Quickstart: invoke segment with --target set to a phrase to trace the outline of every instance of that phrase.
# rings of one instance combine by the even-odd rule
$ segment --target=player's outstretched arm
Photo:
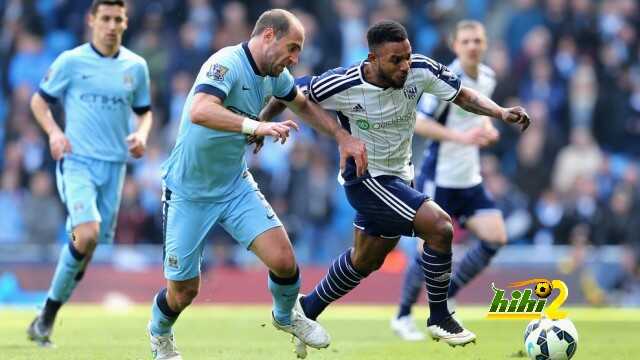
[[[152,126],[152,111],[150,110],[142,114],[136,114],[137,123],[138,125],[137,130],[127,136],[126,140],[128,145],[128,149],[131,155],[135,158],[139,158],[143,156],[146,149],[147,140]]]
[[[275,123],[268,123],[260,122],[235,114],[222,106],[222,100],[216,96],[204,93],[198,93],[194,95],[190,115],[192,123],[212,129],[233,132],[240,132],[248,135],[265,136],[272,136],[276,141],[280,140],[283,144],[289,136],[290,129],[298,130],[298,125],[291,120]]]
[[[508,108],[504,108],[498,105],[489,98],[468,87],[463,86],[453,102],[464,109],[475,114],[488,116],[501,119],[508,123],[518,124],[522,126],[521,128],[523,132],[529,127],[531,120],[525,109],[519,106]]]
[[[71,152],[71,144],[55,121],[51,112],[48,104],[39,93],[36,92],[31,99],[30,106],[35,118],[39,125],[48,136],[51,155],[54,160],[58,160],[62,158],[64,154]]]
[[[295,98],[290,102],[285,102],[286,106],[288,107],[313,127],[317,130],[322,132],[334,138],[338,144],[340,155],[340,169],[343,170],[349,157],[353,157],[356,164],[356,170],[357,176],[363,176],[368,166],[368,162],[365,143],[360,140],[352,136],[345,130],[341,128],[337,121],[333,118],[318,105],[312,102],[299,91]]]
[[[449,141],[467,145],[485,146],[490,142],[489,135],[485,129],[479,127],[475,127],[463,132],[450,129],[434,120],[435,119],[418,112],[416,120],[415,133],[423,137],[438,141]]]

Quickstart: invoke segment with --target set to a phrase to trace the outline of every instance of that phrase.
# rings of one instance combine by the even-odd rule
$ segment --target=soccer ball
[[[543,318],[531,321],[526,327],[524,335],[524,341],[525,351],[531,360],[567,360],[572,358],[577,350],[578,338],[578,334],[576,329],[572,322],[568,319],[554,320]]]
[[[553,288],[552,284],[548,281],[545,280],[537,283],[534,289],[535,294],[540,298],[546,298],[550,295]]]

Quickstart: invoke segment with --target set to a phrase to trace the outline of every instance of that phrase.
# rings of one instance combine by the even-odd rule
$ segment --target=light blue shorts
[[[268,230],[283,225],[251,177],[239,180],[245,182],[237,185],[247,189],[240,194],[226,201],[218,202],[185,199],[165,187],[163,195],[164,273],[166,279],[176,281],[188,280],[199,276],[206,236],[215,224],[219,224],[239,243],[245,248],[249,248],[256,237]]]
[[[66,154],[62,160],[58,161],[56,171],[57,175],[56,180],[59,194],[68,211],[66,227],[69,234],[78,225],[89,222],[100,222],[99,243],[112,243],[114,239],[117,217],[121,199],[121,195],[126,171],[125,163],[105,161],[90,158],[72,154]]]

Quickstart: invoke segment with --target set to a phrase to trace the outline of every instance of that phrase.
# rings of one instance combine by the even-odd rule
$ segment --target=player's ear
[[[267,42],[270,42],[275,39],[275,34],[273,29],[274,28],[269,27],[265,28],[262,34],[263,39]]]
[[[376,52],[370,51],[367,58],[370,63],[375,63],[377,61],[377,57],[375,53]]]
[[[95,20],[95,15],[90,12],[88,14],[87,12],[86,18],[85,20],[87,25],[91,28],[93,28]]]

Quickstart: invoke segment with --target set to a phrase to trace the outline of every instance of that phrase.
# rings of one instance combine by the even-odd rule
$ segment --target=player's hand
[[[526,113],[525,109],[519,106],[508,108],[503,108],[502,116],[502,120],[509,123],[521,125],[521,131],[523,132],[530,126],[531,122],[529,115]]]
[[[255,144],[254,148],[253,153],[256,154],[261,150],[264,144],[264,140],[265,138],[264,136],[248,135],[247,138],[247,144],[252,145],[250,144]]]
[[[137,132],[135,132],[126,137],[126,141],[128,145],[128,149],[133,158],[140,158],[143,156],[146,149],[146,137],[141,134]]]
[[[274,138],[274,142],[280,141],[282,145],[285,143],[290,134],[290,130],[293,129],[297,131],[299,128],[298,124],[291,120],[288,120],[280,122],[270,122],[260,123],[255,132],[254,135],[259,137],[262,136],[270,136]]]
[[[368,168],[368,159],[366,150],[366,146],[364,142],[352,136],[342,129],[336,136],[336,140],[338,144],[340,156],[340,173],[342,174],[345,168],[347,159],[350,157],[354,158],[356,165],[356,173],[358,177],[363,176]]]
[[[71,145],[68,139],[62,131],[57,130],[51,133],[49,137],[49,143],[51,155],[53,159],[57,161],[61,159],[65,153],[71,153]]]

